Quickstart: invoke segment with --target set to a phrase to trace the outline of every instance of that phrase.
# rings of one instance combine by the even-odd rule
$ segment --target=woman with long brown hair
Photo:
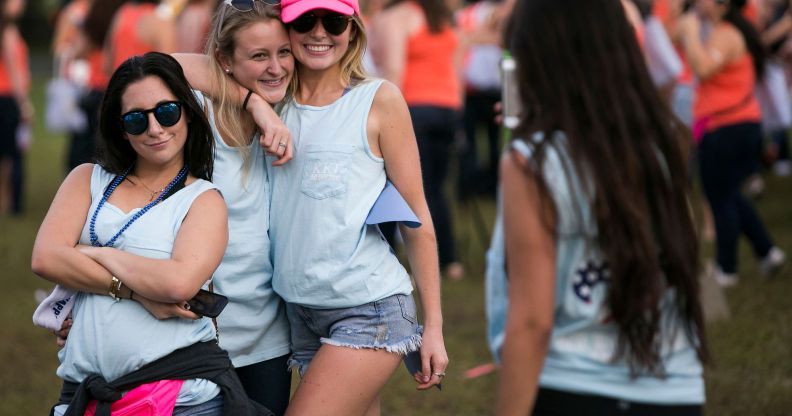
[[[500,283],[505,286],[508,273],[508,297],[495,300],[509,305],[493,322],[506,320],[503,342],[493,346],[503,365],[497,410],[501,415],[574,415],[700,415],[704,396],[702,365],[707,356],[698,281],[698,246],[688,202],[690,188],[686,157],[689,141],[684,126],[674,117],[651,81],[634,33],[619,2],[607,0],[519,0],[508,26],[506,44],[517,62],[517,87],[524,111],[501,167],[502,198],[494,245],[505,249],[505,256],[490,256],[490,261],[501,264]]]

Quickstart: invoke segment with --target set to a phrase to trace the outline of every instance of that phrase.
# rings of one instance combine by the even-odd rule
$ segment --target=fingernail
[[[422,379],[424,383],[429,382],[430,378],[429,376],[423,376]]]

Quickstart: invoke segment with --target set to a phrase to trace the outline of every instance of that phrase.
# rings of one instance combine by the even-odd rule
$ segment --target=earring
[[[230,75],[231,73],[231,72],[230,68],[226,68],[225,71],[225,73]]]

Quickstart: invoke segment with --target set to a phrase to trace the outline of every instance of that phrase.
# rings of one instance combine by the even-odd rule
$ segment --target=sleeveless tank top
[[[747,51],[742,57],[735,61],[726,65],[717,73],[705,80],[701,80],[697,86],[693,109],[694,119],[710,118],[707,124],[707,131],[713,131],[721,127],[736,124],[750,122],[761,122],[761,112],[759,104],[755,97],[754,93],[756,78],[751,55]]]
[[[122,63],[132,56],[141,55],[154,50],[154,46],[140,39],[137,27],[142,18],[152,13],[157,5],[147,3],[143,4],[127,4],[121,7],[117,12],[115,20],[117,25],[110,41],[115,55],[111,57],[114,71]]]
[[[425,23],[416,33],[409,37],[407,45],[407,53],[402,85],[402,91],[405,99],[409,106],[428,105],[457,109],[461,107],[461,83],[454,67],[454,57],[458,42],[457,36],[451,28],[447,26],[439,33],[431,33]],[[416,8],[423,13],[422,9],[416,3],[408,2],[411,6]]]
[[[376,225],[365,225],[365,218],[385,185],[386,179],[383,159],[374,156],[369,148],[366,131],[367,119],[376,93],[382,81],[369,80],[359,84],[333,103],[322,107],[299,104],[293,98],[287,102],[280,115],[292,134],[296,151],[294,159],[284,166],[269,169],[272,192],[270,233],[274,266],[273,287],[286,301],[317,309],[343,308],[357,306],[396,294],[411,294],[412,286],[409,276],[392,251]]]
[[[129,373],[178,349],[197,343],[215,339],[215,330],[209,317],[193,320],[179,318],[158,320],[137,302],[126,300],[116,301],[106,295],[78,292],[72,312],[74,320],[66,346],[58,352],[60,363],[56,375],[66,380],[79,383],[90,374],[99,374],[109,381]],[[196,180],[149,210],[122,234],[116,241],[115,248],[145,257],[160,259],[170,258],[174,241],[184,218],[197,196],[216,187],[205,180]],[[96,219],[95,229],[100,241],[108,241],[140,208],[134,209],[126,213],[106,202]],[[205,402],[218,394],[220,389],[213,383],[200,378],[184,382],[176,405],[193,405]],[[106,188],[116,176],[95,164],[91,180],[90,189],[92,197],[89,216],[94,212]],[[80,244],[90,245],[88,218],[80,236]]]
[[[542,174],[557,212],[556,272],[554,326],[540,381],[540,386],[573,393],[597,395],[637,402],[655,404],[699,404],[704,402],[704,386],[701,365],[694,350],[674,316],[673,290],[669,290],[663,300],[661,325],[662,357],[667,374],[665,379],[648,376],[631,377],[628,365],[623,360],[612,362],[618,336],[618,327],[608,319],[609,313],[606,301],[608,278],[608,269],[596,239],[599,232],[594,214],[588,200],[584,178],[576,170],[568,153],[565,137],[558,132],[546,148]],[[498,203],[498,213],[492,243],[487,255],[487,291],[488,337],[492,351],[499,361],[505,330],[506,313],[508,306],[508,280],[505,268],[505,248],[501,199]],[[532,163],[532,149],[523,141],[517,140],[511,145]],[[530,139],[537,142],[545,139],[544,134],[536,134]]]
[[[283,302],[272,288],[272,264],[270,259],[269,220],[270,186],[267,179],[266,159],[256,137],[249,146],[250,165],[246,175],[243,169],[243,158],[238,149],[228,146],[222,138],[216,126],[212,102],[196,91],[200,103],[205,103],[215,143],[214,171],[212,180],[224,197],[228,210],[229,239],[227,248],[221,263],[213,275],[214,290],[228,297],[229,303],[217,320],[220,336],[220,346],[228,352],[235,367],[245,366],[285,355],[290,352],[289,329]]]
[[[27,44],[21,36],[17,36],[16,51],[14,59],[14,63],[21,78],[24,90],[29,90],[30,84],[30,80],[29,57]],[[5,59],[0,59],[0,95],[6,96],[13,95],[14,91],[9,71],[6,64]]]

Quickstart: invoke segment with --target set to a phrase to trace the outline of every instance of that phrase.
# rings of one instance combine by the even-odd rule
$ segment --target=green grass
[[[31,248],[39,224],[63,176],[65,137],[47,133],[39,123],[34,130],[36,140],[28,155],[27,213],[20,217],[0,217],[0,275],[5,286],[0,295],[0,312],[5,319],[3,342],[0,350],[0,415],[45,415],[58,395],[61,381],[55,376],[57,349],[52,334],[31,324],[31,316],[35,306],[33,291],[38,288],[49,289],[52,285],[30,273],[29,265]],[[706,407],[707,415],[792,415],[792,324],[792,310],[789,298],[792,293],[792,267],[785,268],[774,280],[766,281],[756,276],[756,264],[746,244],[740,247],[740,284],[726,293],[732,315],[731,320],[712,323],[707,328],[715,363],[706,372],[708,402]],[[456,206],[459,254],[467,266],[468,277],[460,282],[445,282],[443,291],[446,343],[451,361],[442,391],[415,392],[414,384],[403,369],[399,369],[386,388],[383,398],[383,415],[472,415],[491,414],[497,385],[497,373],[470,380],[462,378],[465,370],[491,360],[485,341],[483,270],[485,249],[474,223],[475,214],[479,209],[487,225],[491,226],[494,209],[492,202],[479,201],[478,206]],[[792,255],[792,180],[769,177],[767,194],[757,205],[777,243]],[[43,113],[43,82],[36,82],[34,96],[39,114]],[[712,253],[712,246],[706,245],[704,253]]]

